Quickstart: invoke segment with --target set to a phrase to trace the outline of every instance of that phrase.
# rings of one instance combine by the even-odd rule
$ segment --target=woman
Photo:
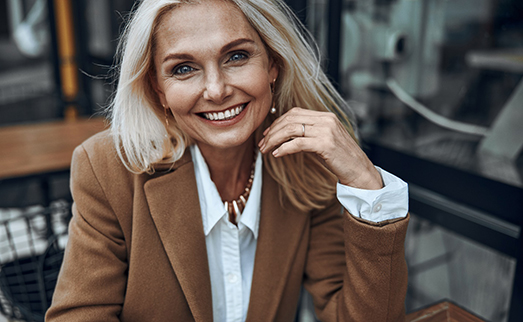
[[[325,77],[305,40],[298,32],[287,7],[279,0],[206,0],[172,1],[144,0],[137,8],[125,32],[120,49],[121,59],[119,84],[111,110],[111,130],[91,138],[74,152],[72,171],[72,191],[75,201],[67,250],[52,306],[47,314],[48,321],[292,321],[295,315],[302,283],[313,296],[316,312],[321,321],[401,321],[404,317],[404,299],[407,281],[403,245],[407,223],[405,183],[373,166],[354,141],[350,124],[341,109],[342,100]]]

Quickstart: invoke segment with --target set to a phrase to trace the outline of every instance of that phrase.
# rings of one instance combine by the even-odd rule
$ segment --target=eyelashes
[[[223,64],[235,66],[236,65],[240,66],[247,62],[250,57],[249,53],[245,51],[235,51],[230,54],[228,58]],[[175,66],[172,71],[172,76],[187,76],[198,70],[198,69],[192,66],[192,63],[185,62]]]
[[[228,61],[231,62],[236,62],[244,60],[249,58],[249,57],[248,53],[242,51],[240,52],[236,52],[231,55]]]
[[[173,75],[185,75],[195,70],[194,68],[188,65],[179,65],[173,69]]]

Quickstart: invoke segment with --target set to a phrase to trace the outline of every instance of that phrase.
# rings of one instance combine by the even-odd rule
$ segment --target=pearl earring
[[[272,83],[270,83],[271,92],[273,95],[273,103],[271,108],[270,111],[271,114],[276,114],[277,111],[275,107],[274,97],[275,89],[274,90],[276,79],[274,79]]]

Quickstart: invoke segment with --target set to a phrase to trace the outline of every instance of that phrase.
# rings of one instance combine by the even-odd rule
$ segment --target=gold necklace
[[[256,161],[256,154],[255,152],[254,161],[251,167],[250,177],[249,178],[246,186],[243,193],[236,199],[229,201],[224,201],[223,199],[225,209],[229,212],[229,221],[237,226],[238,222],[238,219],[241,215],[244,210],[251,191],[254,178],[254,173]]]

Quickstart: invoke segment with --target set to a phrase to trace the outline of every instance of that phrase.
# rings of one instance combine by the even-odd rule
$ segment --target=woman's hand
[[[367,157],[333,113],[308,110],[300,108],[293,108],[273,122],[271,126],[264,131],[264,138],[259,142],[260,152],[266,153],[274,149],[272,153],[275,158],[299,152],[309,152],[314,153],[323,161],[327,168],[337,176],[340,183],[357,188],[374,190],[383,188],[381,176]]]

